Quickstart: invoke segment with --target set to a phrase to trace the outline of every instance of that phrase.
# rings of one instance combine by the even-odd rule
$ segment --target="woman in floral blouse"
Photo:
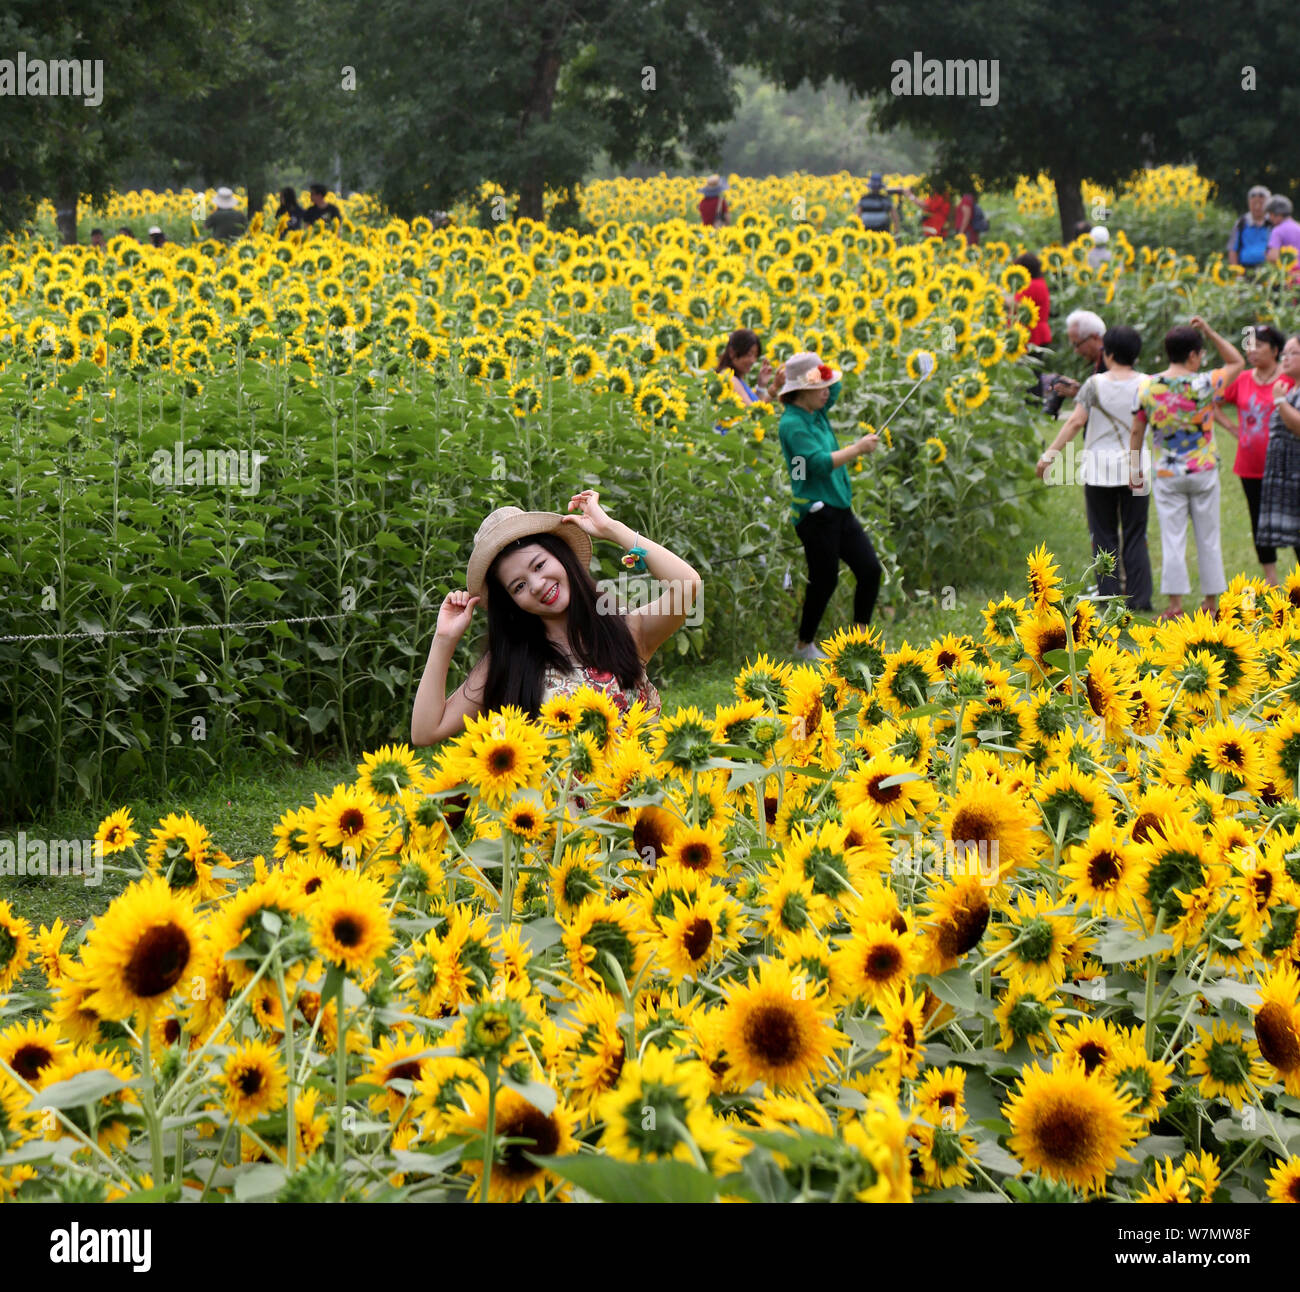
[[[1162,620],[1183,615],[1183,598],[1191,589],[1186,563],[1186,535],[1189,516],[1195,533],[1204,610],[1215,614],[1219,596],[1227,587],[1220,546],[1220,487],[1213,433],[1214,402],[1242,370],[1246,361],[1238,350],[1197,315],[1188,326],[1175,327],[1166,334],[1164,345],[1170,364],[1160,373],[1142,380],[1136,395],[1130,438],[1130,468],[1132,488],[1147,491],[1141,464],[1141,447],[1148,423],[1152,431],[1152,491],[1160,524],[1162,555],[1161,592],[1170,597]],[[1223,360],[1223,366],[1208,372],[1200,372],[1205,346],[1198,328],[1207,335]]]

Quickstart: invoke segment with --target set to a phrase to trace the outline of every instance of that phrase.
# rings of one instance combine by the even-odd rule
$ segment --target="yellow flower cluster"
[[[549,700],[535,719],[510,708],[478,717],[427,761],[401,745],[367,754],[354,781],[281,818],[272,859],[236,865],[188,815],[164,818],[141,854],[128,812],[113,813],[99,829],[107,851],[141,869],[74,954],[0,902],[0,990],[29,970],[54,994],[49,1012],[0,1029],[0,1132],[6,1148],[36,1142],[41,1089],[80,1073],[102,1073],[80,1111],[43,1129],[124,1193],[143,1187],[148,1154],[131,1137],[160,1137],[162,1116],[198,1120],[182,1175],[205,1193],[216,1160],[203,1136],[239,1126],[244,1160],[280,1161],[291,1173],[336,1134],[400,1188],[436,1176],[442,1187],[502,1201],[573,1196],[562,1161],[582,1148],[626,1167],[625,1191],[643,1164],[675,1160],[704,1197],[753,1198],[739,1169],[759,1153],[788,1197],[902,1201],[939,1189],[1024,1191],[1021,1166],[1047,1198],[1100,1194],[1135,1201],[1221,1202],[1230,1190],[1300,1201],[1295,1102],[1300,1095],[1300,653],[1300,574],[1278,590],[1238,577],[1217,616],[1143,628],[1071,590],[1043,548],[1029,555],[1025,593],[989,604],[984,633],[889,650],[869,628],[838,631],[815,666],[753,661],[735,679],[735,702],[657,716],[588,688]],[[1268,1182],[1240,1155],[1225,1164],[1197,1138],[1137,1175],[1115,1172],[1158,1120],[1166,1138],[1184,1123],[1161,1112],[1187,1100],[1264,1110]],[[30,1153],[0,1173],[0,1195],[40,1196],[59,1166]],[[1005,1128],[975,1111],[1000,1106]],[[815,1153],[822,1184],[802,1169]],[[155,1089],[155,1063],[174,1078]]]

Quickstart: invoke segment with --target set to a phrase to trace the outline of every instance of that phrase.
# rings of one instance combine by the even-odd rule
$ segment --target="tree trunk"
[[[1082,176],[1074,169],[1063,167],[1054,167],[1050,172],[1056,190],[1063,243],[1068,244],[1075,239],[1075,226],[1085,218],[1082,194]]]
[[[62,245],[75,245],[77,241],[77,216],[79,195],[75,188],[68,192],[63,193],[56,199],[56,225]]]
[[[544,40],[534,66],[534,76],[528,93],[527,104],[519,122],[518,137],[522,144],[526,136],[530,125],[533,121],[550,122],[558,79],[562,64],[558,48],[563,32],[557,30]],[[515,218],[527,217],[540,222],[544,219],[545,162],[541,156],[529,159],[525,175],[521,177],[519,185],[520,199]]]

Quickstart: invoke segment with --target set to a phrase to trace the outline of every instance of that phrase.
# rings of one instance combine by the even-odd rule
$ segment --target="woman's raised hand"
[[[439,610],[435,635],[454,644],[459,641],[469,626],[474,608],[480,601],[479,596],[471,597],[468,591],[459,589],[451,591],[444,600]]]
[[[611,519],[598,502],[599,496],[596,490],[587,489],[580,492],[572,497],[568,505],[568,511],[578,510],[579,515],[565,515],[562,519],[563,523],[571,523],[577,525],[586,532],[594,537],[602,537],[612,524]]]

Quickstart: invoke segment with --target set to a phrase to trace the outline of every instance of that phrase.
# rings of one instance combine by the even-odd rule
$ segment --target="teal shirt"
[[[803,520],[812,501],[820,500],[828,505],[843,508],[851,508],[851,483],[846,465],[831,467],[831,454],[840,447],[825,413],[837,402],[842,383],[836,382],[830,389],[828,400],[821,410],[811,412],[793,403],[785,406],[778,427],[781,446],[790,470],[795,525]]]

